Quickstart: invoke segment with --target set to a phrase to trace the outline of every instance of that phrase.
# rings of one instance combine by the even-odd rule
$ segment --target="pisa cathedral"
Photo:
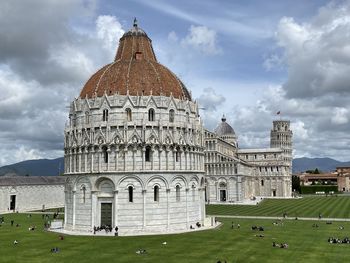
[[[288,121],[275,121],[271,133],[271,149],[238,149],[237,137],[224,117],[214,133],[204,129],[199,116],[198,103],[193,100],[189,91],[177,76],[157,61],[150,38],[137,24],[136,19],[133,27],[122,36],[113,62],[101,68],[87,81],[78,98],[71,103],[68,123],[65,128],[64,156],[65,160],[65,229],[76,231],[91,231],[94,226],[108,225],[113,227],[118,226],[121,234],[160,233],[186,231],[196,224],[206,225],[205,202],[216,203],[238,203],[256,196],[291,197],[291,133]]]

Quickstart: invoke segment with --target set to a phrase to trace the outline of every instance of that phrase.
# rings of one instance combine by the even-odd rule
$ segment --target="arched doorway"
[[[113,227],[114,225],[113,223],[114,219],[113,214],[114,209],[115,209],[113,204],[114,202],[114,185],[112,181],[106,178],[103,178],[97,182],[98,184],[98,191],[99,189],[98,198],[98,204],[99,210],[98,217],[99,226],[104,227]]]
[[[224,182],[220,182],[219,185],[219,194],[220,202],[226,202],[227,198],[227,184]]]

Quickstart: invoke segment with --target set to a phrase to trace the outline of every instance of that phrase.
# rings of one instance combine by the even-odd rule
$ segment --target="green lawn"
[[[320,225],[319,229],[311,227],[314,222],[306,221],[286,220],[283,226],[274,226],[271,220],[234,219],[234,223],[241,225],[240,229],[231,229],[231,219],[222,219],[223,225],[218,229],[174,235],[131,237],[93,237],[65,236],[64,240],[59,240],[58,234],[42,231],[43,220],[40,215],[33,215],[30,219],[24,214],[5,215],[6,222],[0,228],[0,263],[28,262],[153,262],[185,263],[190,262],[211,262],[216,263],[219,259],[223,262],[274,262],[347,262],[350,255],[350,244],[329,244],[327,240],[329,236],[336,236],[340,238],[350,235],[350,222],[328,225],[324,222],[316,222]],[[288,249],[272,248],[272,241],[279,242],[286,242],[290,245]],[[265,232],[256,232],[251,230],[252,225],[265,226]],[[134,252],[141,248],[146,249],[148,253],[144,255],[138,255]],[[56,254],[51,253],[50,249],[57,246],[61,249],[60,253]],[[22,226],[19,227],[11,227],[10,222],[12,218]],[[35,225],[39,228],[34,231],[27,230],[30,225]],[[257,233],[263,233],[265,238],[255,237]],[[20,242],[17,246],[13,245],[14,238]],[[338,230],[339,225],[343,225],[346,230]],[[168,245],[161,245],[165,240]]]
[[[287,199],[283,200],[279,199],[267,199],[255,206],[247,205],[206,205],[206,213],[209,215],[226,215],[249,216],[282,216],[285,211],[289,217],[318,217],[320,212],[324,218],[330,217],[331,218],[350,218],[350,197],[346,196],[333,196],[329,197],[321,196],[310,196],[298,199]]]

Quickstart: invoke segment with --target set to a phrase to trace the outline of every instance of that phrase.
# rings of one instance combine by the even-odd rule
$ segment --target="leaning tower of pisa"
[[[281,148],[283,151],[283,157],[290,167],[291,169],[292,165],[292,136],[293,134],[291,129],[290,128],[290,121],[286,120],[276,120],[274,121],[273,122],[273,127],[271,131],[270,138],[270,147],[273,148]]]

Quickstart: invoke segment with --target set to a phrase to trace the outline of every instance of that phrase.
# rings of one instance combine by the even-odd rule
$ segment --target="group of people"
[[[251,227],[252,230],[263,231],[264,231],[264,227],[263,226],[259,226],[259,227],[254,225],[254,226]]]
[[[343,237],[345,238],[341,239],[334,237],[329,237],[328,240],[329,243],[334,244],[350,244],[350,239],[347,237]]]
[[[284,248],[288,248],[289,247],[287,243],[283,243],[279,244],[275,242],[273,242],[272,245],[273,247]]]
[[[202,226],[199,222],[196,222],[196,227],[199,228]],[[194,229],[196,228],[192,225],[190,225],[190,229]]]
[[[94,235],[95,235],[97,231],[106,231],[104,232],[108,233],[112,232],[113,229],[112,226],[108,225],[102,225],[104,226],[100,226],[98,227],[94,226],[93,231]],[[118,231],[119,229],[117,225],[114,229],[115,232],[115,236],[118,236]]]

